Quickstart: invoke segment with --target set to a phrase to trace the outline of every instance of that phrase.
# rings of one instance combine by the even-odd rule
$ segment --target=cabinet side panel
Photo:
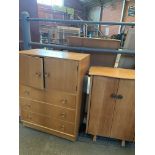
[[[111,94],[116,94],[118,85],[118,80],[113,78],[109,78],[97,76],[94,76],[93,83],[91,101],[90,108],[90,112],[89,123],[88,132],[93,134],[96,135],[106,136],[109,137],[110,135],[110,131],[112,123],[113,113],[114,108],[115,104],[115,99],[111,98]]]
[[[120,139],[125,140],[130,140],[132,141],[134,137],[135,115],[135,84],[134,80],[125,80],[121,79],[119,85],[119,87],[117,95],[121,95],[124,97],[121,99],[117,99],[116,103],[115,112],[114,110],[113,122],[111,132],[111,137]]]
[[[78,75],[78,82],[76,102],[76,118],[75,122],[76,122],[75,134],[78,135],[79,127],[82,123],[84,116],[84,104],[85,106],[84,99],[85,95],[83,91],[83,87],[84,77],[88,72],[90,63],[90,56],[87,56],[87,57],[79,62]]]
[[[29,84],[29,80],[28,76],[29,74],[27,73],[29,73],[28,69],[29,69],[28,65],[29,67],[28,62],[29,64],[29,57],[25,55],[21,55],[20,53],[19,58],[19,83],[21,84],[28,85]]]

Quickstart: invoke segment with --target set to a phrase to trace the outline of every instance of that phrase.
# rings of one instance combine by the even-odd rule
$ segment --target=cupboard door
[[[135,111],[135,90],[134,86],[135,86],[134,80],[125,80],[121,79],[119,83],[119,87],[117,95],[122,95],[123,98],[121,99],[117,99],[115,108],[114,112],[113,121],[111,132],[111,137],[120,139],[125,140],[130,140],[132,141],[134,137],[134,129],[135,123],[134,125],[135,119],[134,121],[135,117],[134,115]]]
[[[36,88],[42,89],[44,88],[43,73],[43,59],[38,57],[34,57],[26,55],[20,55],[19,60],[20,61],[19,64],[19,72],[20,84],[26,85],[29,86]]]
[[[116,94],[119,80],[117,79],[106,77],[94,76],[93,78],[91,99],[90,108],[90,112],[88,128],[88,132],[94,135],[100,135],[109,137],[112,123],[113,114],[115,103],[115,99],[111,97],[112,94]]]
[[[69,60],[60,59],[52,58],[45,58],[44,64],[45,66],[45,79],[46,77],[45,84],[45,88],[48,90],[52,89],[69,92],[76,92],[77,86],[78,73],[77,69],[78,67],[78,63],[77,61]]]

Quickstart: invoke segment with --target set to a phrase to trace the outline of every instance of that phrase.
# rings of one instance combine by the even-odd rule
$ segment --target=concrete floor
[[[114,140],[107,138],[103,138],[99,137],[96,142],[93,142],[91,137],[87,136],[84,134],[80,134],[78,141],[74,142],[69,141],[61,138],[31,129],[20,124],[19,128],[19,132],[20,140],[19,138],[20,146],[19,155],[134,155],[135,153],[134,144],[132,143],[127,143],[126,147],[122,148],[120,145],[120,141],[118,140]]]

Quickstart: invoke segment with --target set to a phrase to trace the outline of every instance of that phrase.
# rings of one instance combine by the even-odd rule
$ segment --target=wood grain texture
[[[133,141],[134,137],[135,125],[135,90],[135,84],[134,80],[125,80],[121,79],[119,83],[119,88],[117,94],[118,95],[122,95],[123,97],[123,99],[116,100],[116,104],[113,117],[113,121],[112,125],[111,134],[110,136],[115,138],[116,137],[119,139]]]
[[[50,90],[52,89],[69,92],[74,93],[77,91],[77,87],[78,73],[78,65],[79,65],[77,61],[72,61],[68,60],[68,61],[62,59],[50,58],[45,58],[44,60],[45,74],[47,74],[47,76],[45,82],[45,86],[46,90]]]
[[[94,48],[100,48],[115,49],[119,49],[120,47],[120,40],[113,39],[109,39],[93,38],[89,38],[79,37],[72,36],[68,37],[68,44],[71,46],[87,47]]]
[[[35,88],[44,89],[43,72],[43,59],[38,57],[33,57],[25,55],[20,55],[19,62],[19,71],[20,83],[23,84],[34,87]]]
[[[92,66],[99,66],[110,67],[114,67],[114,66],[116,59],[117,54],[103,53],[98,53],[92,52],[94,53],[90,53],[91,55],[91,57],[90,66],[94,67]]]
[[[94,48],[98,48],[115,49],[119,49],[120,47],[120,42],[119,40],[111,39],[107,39],[91,38],[87,38],[71,36],[69,37],[68,38],[68,44],[71,46],[83,47]],[[91,59],[90,60],[90,66],[101,66],[110,67],[114,67],[115,62],[117,54],[104,53],[94,52],[82,52],[85,53],[90,54]]]
[[[19,94],[20,92],[20,97],[22,97],[32,99],[37,101],[46,102],[49,104],[56,105],[62,107],[68,108],[71,109],[75,109],[76,107],[76,94],[73,94],[60,91],[52,90],[48,91],[44,90],[36,89],[35,88],[22,85],[20,85],[20,89]]]
[[[24,126],[26,126],[40,131],[55,135],[59,137],[61,137],[72,141],[76,141],[77,137],[74,135],[66,133],[56,130],[55,129],[46,127],[35,123],[30,122],[23,120],[22,121]]]
[[[75,122],[75,110],[71,109],[67,109],[62,107],[60,107],[46,103],[47,102],[41,102],[29,99],[24,98],[20,98],[20,101],[21,109],[32,112],[47,116],[51,117],[49,118],[54,118],[62,120],[69,122]]]
[[[48,117],[50,116],[46,116],[39,114],[35,113],[26,111],[25,110],[21,110],[22,116],[22,120],[24,120],[28,122],[34,123],[40,125],[50,128],[51,128],[58,131],[73,135],[74,133],[74,124],[72,123],[64,122],[64,121],[52,118]]]
[[[116,78],[127,79],[135,79],[135,71],[130,69],[113,68],[108,67],[91,67],[89,71],[90,76],[91,75],[94,75],[103,76]]]
[[[65,52],[53,50],[36,49],[35,49],[30,49],[32,50],[24,50],[19,52],[20,54],[24,54],[32,56],[45,57],[59,58],[61,59],[74,60],[81,61],[79,60],[86,59],[84,58],[89,56],[89,54],[78,53],[72,52]]]
[[[111,99],[111,94],[115,94],[117,93],[118,81],[120,80],[111,78],[95,76],[93,79],[93,82],[91,100],[90,111],[88,132],[94,135],[100,135],[109,137],[110,133],[111,126],[113,117],[113,112],[115,105],[115,101],[112,97]]]

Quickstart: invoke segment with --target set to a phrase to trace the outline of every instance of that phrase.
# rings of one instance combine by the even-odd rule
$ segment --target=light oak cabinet
[[[20,81],[20,110],[21,120],[25,126],[26,126],[43,131],[49,133],[71,140],[76,140],[78,133],[80,122],[82,98],[83,79],[89,68],[90,57],[89,54],[81,54],[77,53],[56,51],[52,51],[37,49],[32,49],[34,50],[20,51],[19,66],[20,73],[19,77]]]
[[[95,141],[97,135],[102,136],[114,138],[126,141],[133,141],[134,139],[135,114],[135,89],[134,70],[122,69],[117,68],[97,67],[91,67],[90,70],[89,74],[91,75],[91,87],[89,97],[89,102],[87,120],[87,127],[86,131],[91,134],[94,135],[94,139]]]

